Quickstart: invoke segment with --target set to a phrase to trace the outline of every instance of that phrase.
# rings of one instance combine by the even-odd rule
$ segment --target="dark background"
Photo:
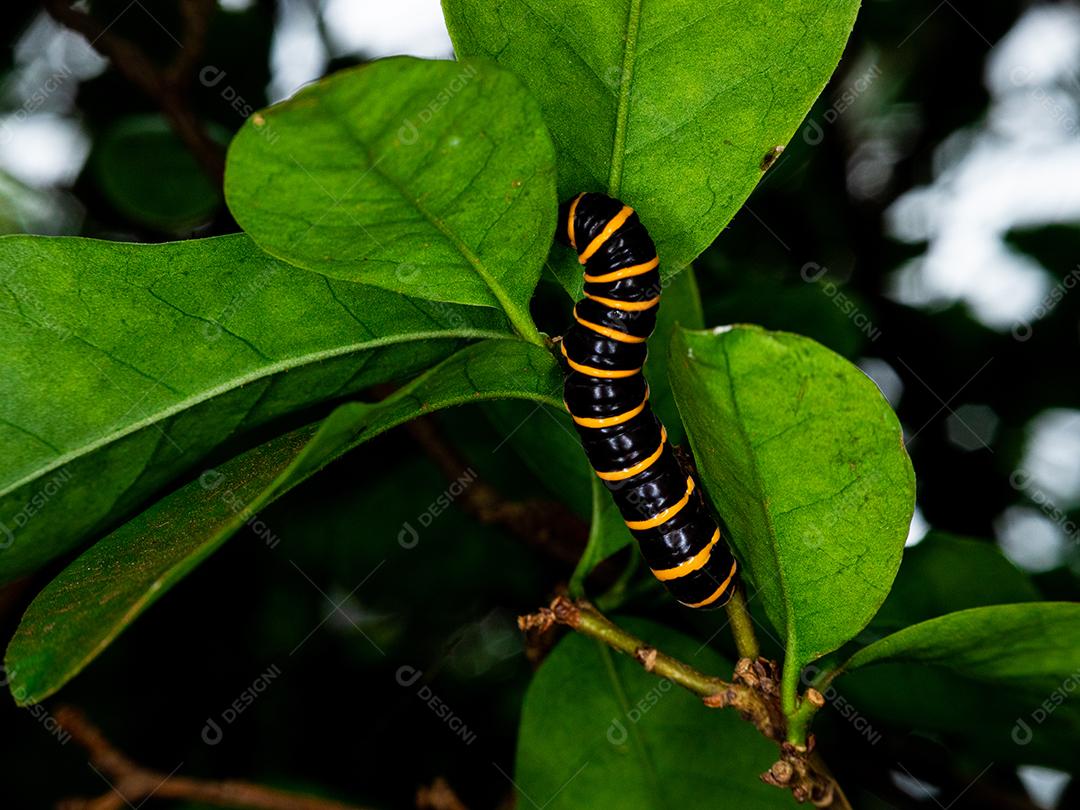
[[[1067,4],[866,1],[840,67],[804,125],[741,212],[696,265],[708,325],[742,321],[807,334],[861,365],[879,383],[900,415],[918,478],[918,508],[910,543],[931,529],[997,542],[1017,565],[1030,572],[1047,598],[1078,599],[1076,529],[1060,517],[1080,507],[1080,379],[1075,372],[1080,295],[1075,294],[1080,175],[1080,7]],[[124,750],[146,764],[191,775],[240,777],[379,806],[413,807],[416,789],[444,776],[471,809],[508,802],[512,771],[517,717],[531,670],[514,618],[541,605],[572,570],[557,552],[531,547],[497,526],[483,525],[454,505],[407,551],[396,540],[404,521],[425,511],[448,483],[409,433],[398,430],[360,449],[270,508],[263,517],[281,542],[274,548],[241,533],[164,599],[55,699],[84,708]],[[162,123],[155,102],[60,34],[33,2],[5,5],[0,122],[0,229],[155,242],[235,231],[211,180]],[[194,80],[187,99],[213,139],[225,144],[246,114],[319,75],[396,47],[347,44],[313,2],[237,2],[217,11],[199,65],[223,70],[228,80],[210,87]],[[1051,807],[1063,776],[994,763],[973,790],[964,790],[984,763],[953,742],[874,718],[874,707],[861,707],[885,733],[886,745],[868,746],[828,713],[821,718],[831,761],[861,807]],[[96,795],[107,788],[74,743],[60,745],[30,714],[0,700],[1,806],[44,807],[67,795]],[[475,470],[510,496],[548,496],[481,411],[464,409],[438,419],[438,429]],[[94,2],[93,12],[163,65],[177,49],[171,32],[182,28],[173,2]],[[465,745],[395,678],[405,665],[416,669],[476,737]],[[0,635],[10,636],[26,603],[58,567],[0,590]],[[269,670],[265,692],[230,725],[220,718],[231,702]],[[649,597],[636,607],[693,632],[685,615]],[[357,35],[381,3],[354,3]],[[900,755],[936,795],[897,775]],[[219,744],[205,745],[201,734],[211,718],[224,728]],[[1080,807],[1072,785],[1057,807]],[[400,29],[418,26],[414,13],[401,10]],[[41,93],[50,75],[59,89]]]

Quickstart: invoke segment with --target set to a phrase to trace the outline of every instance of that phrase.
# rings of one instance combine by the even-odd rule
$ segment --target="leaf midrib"
[[[794,697],[794,693],[788,694],[789,685],[794,684],[789,675],[789,670],[793,669],[793,654],[797,649],[797,636],[792,618],[792,609],[783,565],[780,556],[776,530],[770,511],[766,505],[760,502],[760,495],[764,494],[765,488],[750,438],[746,433],[735,390],[727,341],[721,339],[720,344],[725,363],[729,394],[736,419],[738,433],[748,451],[746,455],[748,465],[752,473],[754,486],[759,494],[754,503],[761,508],[769,541],[768,546],[774,560],[781,593],[781,600],[784,607],[785,655],[781,701]]]
[[[399,196],[422,215],[462,256],[496,299],[519,336],[528,342],[543,347],[544,343],[527,309],[523,312],[471,248],[436,215],[432,212],[400,181],[381,167],[382,159],[376,160],[369,144],[365,143],[347,123],[347,116],[331,93],[323,95],[333,113],[333,120],[346,136],[360,147],[368,161],[368,171],[373,172],[397,192]]]
[[[191,396],[153,414],[59,456],[47,464],[0,490],[0,499],[8,495],[63,466],[159,422],[244,386],[282,373],[326,360],[389,346],[424,340],[476,339],[519,340],[516,336],[492,331],[463,329],[446,331],[415,332],[346,345],[272,363]]]
[[[640,28],[641,6],[642,0],[630,0],[625,38],[622,72],[619,89],[615,129],[613,139],[612,155],[608,186],[608,193],[617,199],[620,195],[622,175],[625,157],[625,148],[629,113],[630,93],[636,56],[637,42]]]

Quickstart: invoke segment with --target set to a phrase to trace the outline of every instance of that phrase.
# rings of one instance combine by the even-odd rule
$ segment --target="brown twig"
[[[527,633],[543,633],[556,624],[565,625],[634,658],[649,672],[669,680],[701,697],[706,706],[714,708],[732,707],[764,735],[780,745],[780,759],[760,778],[770,784],[788,789],[799,802],[811,801],[815,806],[850,810],[850,806],[836,782],[824,767],[814,750],[814,742],[812,734],[805,749],[799,749],[786,741],[786,719],[780,705],[780,679],[776,663],[759,657],[755,662],[746,658],[738,660],[732,681],[705,674],[651,646],[617,626],[584,600],[574,602],[560,595],[547,608],[519,618],[519,627]]]
[[[57,810],[118,810],[130,806],[139,806],[149,798],[181,800],[231,808],[249,808],[253,810],[363,810],[357,806],[234,780],[204,780],[167,774],[140,766],[112,745],[100,730],[79,710],[72,707],[60,707],[55,714],[55,719],[88,754],[91,765],[111,782],[112,790],[96,798],[71,798],[56,803]]]
[[[171,64],[163,70],[153,62],[138,45],[121,36],[87,12],[71,7],[69,0],[43,0],[44,7],[53,18],[66,27],[83,35],[94,48],[109,60],[124,77],[155,101],[173,130],[186,146],[212,181],[220,187],[224,172],[224,150],[209,135],[191,108],[187,96],[192,71],[201,57],[205,44],[209,21],[216,8],[216,0],[179,0],[183,21],[183,40]]]
[[[433,421],[424,417],[408,422],[405,428],[449,481],[471,480],[460,496],[459,502],[463,509],[482,523],[502,526],[531,545],[570,565],[576,564],[588,541],[588,524],[560,503],[542,499],[515,501],[504,498],[497,489],[477,478],[475,473],[453,447],[442,437]]]
[[[416,810],[468,810],[444,778],[439,777],[429,786],[424,786],[418,789],[416,797]]]

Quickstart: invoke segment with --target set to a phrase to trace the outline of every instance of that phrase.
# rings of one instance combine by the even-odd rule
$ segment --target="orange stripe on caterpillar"
[[[619,471],[605,472],[595,471],[598,477],[603,480],[612,481],[621,481],[635,476],[645,471],[654,463],[658,460],[663,451],[667,438],[666,429],[661,425],[661,436],[659,445],[656,451],[647,458],[628,468]]]
[[[684,496],[675,504],[663,510],[653,517],[642,521],[624,521],[627,527],[633,530],[646,530],[661,525],[674,517],[687,505],[694,490],[695,486],[692,476],[687,476],[687,490]]]
[[[583,277],[585,282],[590,283],[605,283],[615,281],[649,272],[659,266],[659,257],[655,256],[654,258],[648,261],[627,267],[604,274],[598,275],[590,275],[586,273]]]
[[[631,410],[609,417],[579,417],[574,415],[566,405],[567,409],[574,422],[584,427],[593,428],[603,428],[615,426],[626,422],[640,414],[647,405],[650,393],[647,384],[645,396],[641,404]]]
[[[644,301],[632,302],[600,297],[585,292],[585,297],[607,307],[622,311],[638,312],[648,310],[659,304],[660,296]]]
[[[685,607],[696,608],[704,607],[716,601],[724,592],[733,580],[737,570],[737,562],[733,560],[731,568],[728,577],[724,580],[716,591],[704,600],[696,603],[689,603],[681,602]]]
[[[574,314],[575,320],[582,326],[603,336],[619,342],[634,344],[646,342],[646,338],[628,334],[612,328],[590,322],[585,320],[578,314],[575,305]]]
[[[705,566],[710,558],[712,550],[720,538],[720,530],[717,528],[708,544],[692,557],[680,564],[668,569],[652,569],[652,573],[658,580],[667,581],[680,578]]]
[[[579,261],[583,266],[603,245],[627,220],[634,212],[631,207],[624,205],[620,211],[607,223],[601,232],[592,240],[588,246],[579,256]]]
[[[569,211],[567,229],[567,233],[570,244],[576,249],[575,228],[574,224],[576,211],[578,203],[584,195],[584,191],[575,197],[570,206]]]
[[[586,366],[578,363],[569,357],[564,344],[560,344],[560,349],[569,366],[575,371],[593,377],[604,379],[619,379],[628,378],[634,376],[642,371],[642,367],[626,370],[612,370],[602,369]]]

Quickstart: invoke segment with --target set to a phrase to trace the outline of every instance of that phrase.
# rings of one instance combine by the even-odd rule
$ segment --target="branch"
[[[234,780],[206,780],[174,776],[142,767],[113,746],[99,729],[77,709],[65,706],[56,711],[55,719],[89,755],[91,765],[111,782],[113,790],[94,799],[72,798],[57,803],[57,810],[121,810],[126,807],[140,806],[147,798],[183,800],[230,808],[248,808],[252,810],[363,810],[357,806]]]
[[[179,0],[183,28],[182,37],[182,44],[165,73],[166,81],[178,88],[185,88],[190,85],[192,76],[204,52],[208,35],[210,22],[216,10],[217,0]]]
[[[742,585],[738,584],[735,589],[731,598],[725,606],[737,650],[740,657],[751,660],[756,660],[760,654],[760,650]]]
[[[467,810],[467,808],[461,801],[444,778],[438,776],[430,787],[420,787],[416,794],[416,810]]]
[[[745,658],[739,659],[731,682],[700,672],[687,664],[660,651],[615,625],[584,600],[573,602],[560,595],[552,603],[535,614],[519,617],[519,626],[523,631],[544,633],[555,624],[565,625],[634,658],[648,671],[671,681],[702,698],[704,705],[713,708],[731,707],[780,747],[780,759],[761,777],[766,783],[789,789],[798,802],[811,801],[815,806],[851,810],[845,796],[814,750],[814,737],[810,736],[807,746],[801,750],[787,741],[786,719],[780,706],[779,679],[776,663],[760,658],[755,661]]]
[[[171,65],[164,70],[159,68],[138,45],[119,35],[88,13],[72,7],[67,0],[43,0],[44,7],[57,22],[84,36],[92,47],[108,59],[124,77],[155,102],[176,134],[183,142],[212,181],[220,188],[224,173],[224,153],[222,147],[210,138],[202,124],[191,108],[187,96],[192,71],[202,55],[210,18],[216,9],[215,0],[179,0],[184,21],[183,41]]]
[[[462,492],[459,502],[463,509],[482,523],[502,526],[535,547],[570,565],[576,564],[588,541],[588,524],[560,503],[542,499],[531,499],[516,501],[506,499],[492,486],[475,477],[475,473],[453,447],[440,434],[434,422],[423,416],[406,424],[405,428],[450,482],[472,479],[472,483]]]

